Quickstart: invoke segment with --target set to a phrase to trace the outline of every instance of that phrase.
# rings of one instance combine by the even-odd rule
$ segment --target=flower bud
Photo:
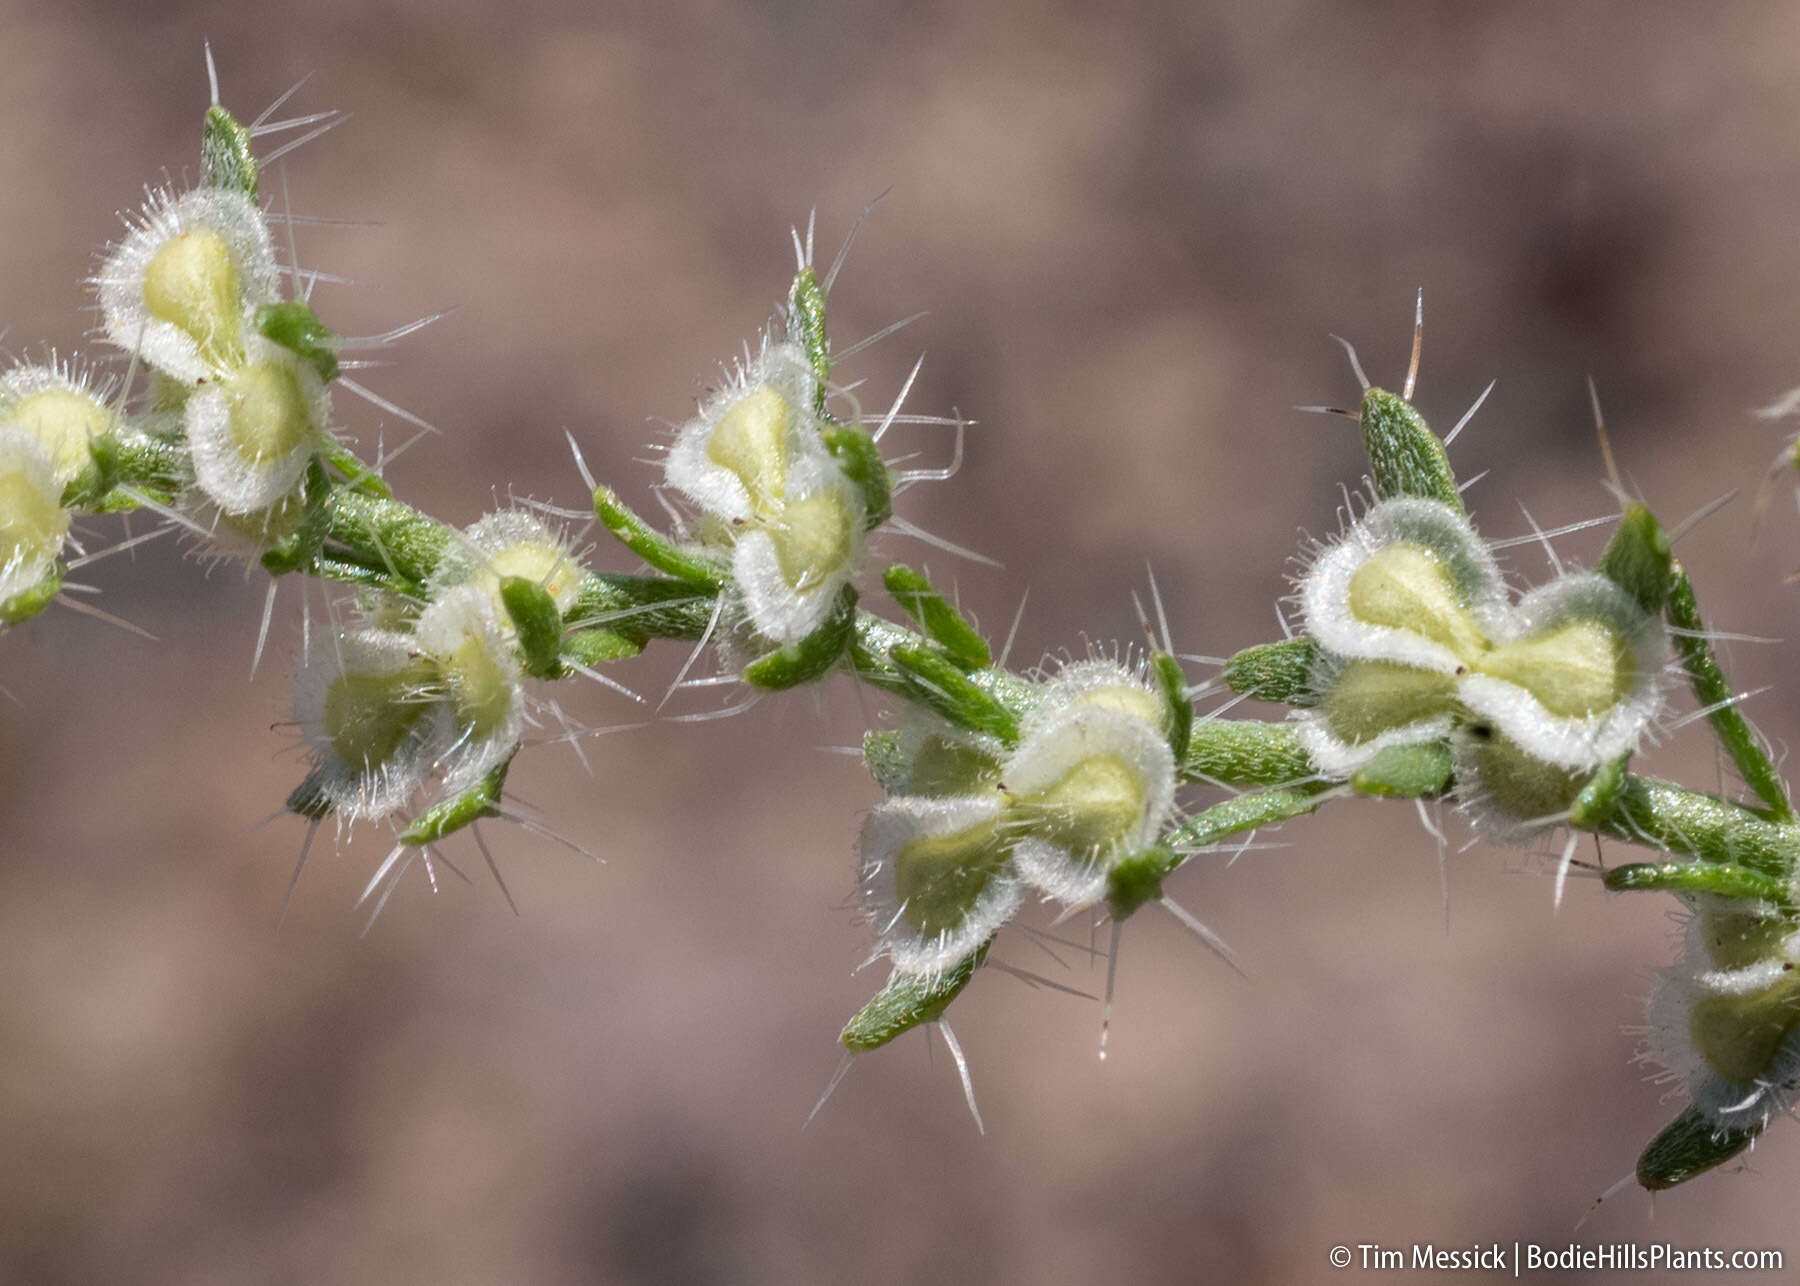
[[[775,517],[790,497],[789,471],[797,456],[823,453],[814,406],[815,377],[803,350],[796,344],[765,340],[761,353],[720,392],[703,404],[697,417],[683,425],[671,447],[666,466],[666,481],[707,513],[730,524]]]
[[[515,751],[524,725],[523,673],[487,595],[475,585],[453,587],[421,613],[413,633],[416,648],[435,663],[456,720],[456,741],[444,759],[449,793],[459,793]]]
[[[585,572],[561,533],[524,510],[514,509],[492,512],[463,530],[452,543],[431,583],[434,598],[441,597],[445,589],[464,584],[473,585],[488,598],[503,635],[510,641],[515,631],[502,594],[502,582],[516,576],[542,586],[560,612],[567,613],[579,597]]]
[[[733,555],[733,576],[752,626],[764,637],[778,644],[790,644],[814,632],[830,613],[840,591],[861,564],[863,542],[861,495],[836,473],[836,465],[823,455],[807,461],[808,470],[820,475],[806,491],[787,501],[765,525],[740,534]]]

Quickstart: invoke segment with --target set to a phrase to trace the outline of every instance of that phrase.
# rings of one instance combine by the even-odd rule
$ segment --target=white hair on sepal
[[[1326,718],[1317,710],[1290,712],[1298,724],[1297,734],[1315,769],[1329,780],[1347,780],[1368,765],[1383,751],[1395,747],[1426,744],[1447,738],[1454,730],[1454,719],[1450,714],[1439,715],[1384,730],[1372,737],[1356,741],[1342,740],[1333,733]]]
[[[1007,760],[1001,776],[1012,803],[1008,824],[1015,832],[1014,859],[1022,876],[1046,895],[1073,908],[1092,904],[1104,897],[1111,865],[1152,845],[1175,809],[1176,766],[1167,740],[1157,725],[1105,705],[1076,704],[1041,722]]]
[[[110,380],[97,384],[87,367],[74,361],[58,362],[53,352],[48,363],[21,363],[0,376],[0,423],[23,428],[39,441],[49,459],[56,482],[64,486],[89,466],[92,458],[88,444],[99,435],[116,432],[121,426],[120,410],[107,402],[112,390]]]
[[[876,805],[865,820],[859,838],[859,893],[865,916],[880,940],[871,960],[886,954],[897,972],[937,978],[970,956],[1019,910],[1024,889],[1013,869],[1002,821],[1004,800],[996,790],[981,794],[948,798],[895,797]]]
[[[1320,553],[1301,580],[1298,597],[1306,629],[1325,649],[1349,658],[1388,661],[1454,675],[1504,622],[1508,606],[1505,586],[1494,558],[1466,518],[1437,501],[1402,497],[1377,503],[1334,544]],[[1386,554],[1392,586],[1374,585],[1367,575],[1376,556]],[[1368,595],[1364,610],[1395,617],[1391,620],[1368,620],[1356,610],[1355,598]]]
[[[177,196],[164,188],[150,192],[141,216],[122,241],[112,247],[92,281],[99,295],[106,340],[125,351],[137,353],[146,364],[187,385],[211,378],[254,326],[256,310],[280,299],[279,273],[268,227],[260,209],[242,192],[204,186]],[[167,271],[169,281],[145,288],[151,271]],[[170,307],[169,289],[190,291],[191,297]],[[185,311],[186,326],[166,315]],[[197,336],[192,328],[203,323],[206,331]],[[236,335],[221,333],[225,326],[236,328]],[[209,291],[216,292],[214,299],[199,298]]]
[[[48,453],[36,437],[22,427],[0,426],[0,604],[38,587],[51,572],[69,534],[71,515],[61,504],[62,488]]]
[[[517,750],[527,721],[523,671],[489,596],[475,585],[462,585],[449,590],[421,612],[413,630],[414,646],[437,663],[446,697],[456,719],[455,741],[442,749],[434,766],[444,775],[444,796],[457,796],[475,785]]]
[[[315,453],[330,444],[331,400],[329,390],[311,364],[287,348],[255,335],[245,340],[243,363],[196,390],[187,400],[184,420],[196,484],[224,513],[243,515],[272,508],[295,490]]]
[[[1049,722],[1075,706],[1112,709],[1141,720],[1166,734],[1167,710],[1164,695],[1149,682],[1143,657],[1130,666],[1116,657],[1094,655],[1081,660],[1066,661],[1036,688],[1032,705],[1024,714],[1020,728],[1020,740],[1029,740]]]
[[[729,522],[744,522],[766,516],[788,494],[787,475],[794,458],[814,450],[823,455],[814,408],[817,385],[815,373],[800,345],[764,334],[759,353],[730,372],[724,386],[703,402],[697,415],[678,428],[665,464],[665,482],[706,513]],[[722,425],[727,438],[714,442]]]
[[[1720,1130],[1763,1127],[1779,1114],[1791,1112],[1800,1100],[1800,987],[1791,941],[1781,955],[1738,970],[1699,969],[1687,960],[1660,971],[1648,1002],[1645,1038],[1636,1060],[1663,1069],[1651,1078],[1660,1083],[1679,1082],[1693,1105]]]
[[[940,798],[960,796],[998,786],[1007,749],[998,738],[964,729],[920,707],[908,705],[903,712],[900,725],[895,731],[894,763],[899,771],[882,785],[891,796],[907,795]]]
[[[294,681],[293,709],[314,765],[312,784],[340,821],[378,820],[400,812],[429,779],[439,756],[455,739],[455,720],[449,705],[440,699],[434,677],[416,654],[414,640],[407,634],[371,629],[341,631],[325,646],[314,649]]]
[[[864,510],[861,496],[821,448],[818,457],[789,472],[789,495],[779,511],[759,525],[740,531],[732,556],[732,577],[750,623],[761,636],[783,645],[801,640],[819,627],[833,611],[839,592],[860,569],[865,545]]]
[[[1528,593],[1517,603],[1504,634],[1476,672],[1458,679],[1457,694],[1462,705],[1535,760],[1578,772],[1587,772],[1636,749],[1663,708],[1665,672],[1672,654],[1659,618],[1647,614],[1625,590],[1599,573],[1577,573],[1558,578]]]
[[[492,511],[454,535],[427,587],[434,600],[453,587],[470,583],[485,591],[493,601],[500,627],[510,638],[513,628],[499,596],[502,579],[519,576],[540,585],[562,613],[567,613],[579,599],[585,569],[564,530],[519,507]]]

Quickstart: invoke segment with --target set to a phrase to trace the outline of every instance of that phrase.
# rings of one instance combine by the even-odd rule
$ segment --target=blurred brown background
[[[92,318],[79,283],[146,181],[194,171],[210,38],[228,104],[249,116],[309,71],[292,109],[346,108],[355,119],[283,165],[296,210],[380,225],[301,229],[301,261],[357,280],[315,298],[328,323],[362,334],[456,305],[368,382],[444,428],[394,468],[404,495],[464,523],[506,489],[580,504],[565,426],[601,475],[647,506],[654,417],[676,420],[786,289],[788,226],[817,205],[826,258],[863,204],[888,186],[833,296],[839,346],[920,308],[932,315],[853,362],[880,405],[925,349],[913,407],[978,416],[962,476],[906,496],[909,518],[1006,561],[994,572],[890,537],[884,553],[929,562],[997,632],[1031,586],[1016,659],[1136,633],[1129,595],[1152,560],[1182,649],[1219,654],[1270,637],[1298,527],[1322,533],[1362,467],[1351,427],[1289,409],[1356,396],[1332,330],[1355,340],[1377,380],[1399,380],[1416,287],[1427,294],[1421,408],[1447,427],[1494,375],[1500,386],[1454,452],[1488,535],[1607,513],[1582,380],[1599,380],[1623,468],[1671,521],[1735,486],[1747,494],[1682,544],[1712,618],[1735,631],[1793,635],[1800,522],[1784,495],[1753,550],[1747,500],[1785,430],[1747,415],[1800,378],[1800,11],[1781,5],[824,5],[485,3],[9,4],[0,10],[0,321],[14,350],[78,347]],[[876,791],[850,757],[865,711],[844,680],[720,724],[655,726],[591,743],[592,781],[560,746],[529,752],[514,781],[559,829],[608,857],[600,868],[511,828],[490,828],[524,914],[515,920],[487,881],[432,896],[415,870],[365,941],[349,905],[385,849],[376,834],[316,853],[280,935],[274,923],[303,827],[286,817],[258,830],[302,771],[284,720],[298,601],[285,587],[269,664],[248,680],[263,585],[153,546],[84,574],[154,645],[59,609],[0,644],[0,1041],[0,1278],[21,1282],[1299,1282],[1330,1279],[1334,1243],[1568,1243],[1574,1222],[1674,1110],[1628,1061],[1650,973],[1672,953],[1668,905],[1575,886],[1561,914],[1526,856],[1483,846],[1452,856],[1446,935],[1432,850],[1409,805],[1340,805],[1279,832],[1284,849],[1195,860],[1170,891],[1237,946],[1253,975],[1246,985],[1150,911],[1126,933],[1111,1059],[1096,1063],[1097,1006],[986,974],[953,1011],[989,1128],[976,1136],[946,1057],[917,1034],[859,1063],[809,1130],[799,1127],[837,1062],[836,1030],[879,980],[847,902],[855,827]],[[1785,1248],[1792,1264],[1800,1134],[1778,1126],[1746,1171],[1607,1206],[1580,1238]],[[1796,738],[1790,650],[1736,646],[1735,676],[1773,737]],[[1718,779],[1706,737],[1689,729],[1654,761],[1697,785]],[[595,688],[564,698],[593,725],[641,717]],[[681,661],[673,648],[617,672],[657,695]],[[346,428],[372,443],[384,417],[341,395]],[[948,436],[920,428],[905,439],[935,460]],[[1519,548],[1510,568],[1540,580],[1542,554]],[[1019,939],[1005,958],[1055,968]]]

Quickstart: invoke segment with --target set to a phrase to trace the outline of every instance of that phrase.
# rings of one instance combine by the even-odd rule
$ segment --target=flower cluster
[[[488,515],[455,536],[420,602],[389,594],[365,597],[360,624],[337,633],[311,656],[295,683],[295,714],[312,756],[313,770],[296,795],[298,811],[333,814],[344,822],[385,818],[402,811],[430,784],[443,802],[483,787],[491,775],[511,761],[531,716],[525,682],[537,637],[559,648],[566,615],[577,603],[585,572],[561,535],[531,513],[512,508]]]
[[[1167,702],[1143,675],[1112,661],[1094,659],[1071,664],[1032,691],[1013,743],[916,714],[895,733],[870,739],[868,759],[888,798],[874,808],[861,829],[859,883],[863,907],[880,940],[874,955],[889,955],[896,973],[937,977],[977,953],[1019,908],[1028,887],[1071,909],[1103,900],[1113,868],[1153,845],[1174,811],[1177,775]]]
[[[1620,585],[1598,572],[1567,573],[1513,601],[1492,555],[1465,515],[1436,500],[1403,496],[1376,504],[1309,567],[1299,595],[1307,631],[1322,649],[1312,677],[1316,705],[1302,716],[1301,736],[1317,767],[1330,778],[1349,778],[1387,748],[1449,740],[1455,751],[1459,791],[1470,814],[1496,834],[1514,837],[1565,814],[1586,781],[1603,766],[1633,752],[1660,708],[1668,646],[1661,622]]]
[[[795,644],[821,627],[860,566],[869,513],[862,494],[826,445],[819,378],[800,343],[765,337],[757,357],[733,370],[729,379],[678,432],[667,456],[665,482],[699,510],[693,532],[696,555],[716,565],[728,580],[743,618],[759,637],[777,645]]]

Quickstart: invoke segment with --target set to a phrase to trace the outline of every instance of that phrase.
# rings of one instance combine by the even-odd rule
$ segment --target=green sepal
[[[1735,1157],[1749,1146],[1763,1130],[1760,1124],[1737,1127],[1719,1127],[1691,1105],[1658,1134],[1645,1149],[1637,1162],[1636,1177],[1639,1184],[1650,1192],[1675,1187]]]
[[[393,499],[393,493],[382,477],[367,465],[350,448],[340,445],[335,445],[322,453],[324,461],[344,479],[347,486],[361,494],[382,499]]]
[[[1603,875],[1602,882],[1609,891],[1651,890],[1694,895],[1703,894],[1735,899],[1771,902],[1780,905],[1789,901],[1792,893],[1784,882],[1736,863],[1690,862],[1636,863],[1609,868]]]
[[[289,811],[311,820],[320,820],[330,815],[333,809],[321,786],[326,776],[326,769],[315,767],[287,797],[285,808]]]
[[[1360,426],[1378,499],[1415,497],[1439,501],[1461,516],[1465,511],[1445,449],[1422,416],[1410,402],[1386,390],[1370,387],[1365,393],[1361,403]]]
[[[35,585],[6,600],[0,602],[0,625],[12,626],[35,616],[45,610],[55,598],[60,589],[65,569],[60,562],[54,564],[44,578]]]
[[[433,843],[480,820],[499,816],[499,806],[505,781],[512,759],[510,754],[507,759],[494,768],[475,785],[460,795],[435,805],[411,823],[399,838],[402,843],[420,847]]]
[[[895,564],[883,573],[884,584],[895,601],[954,662],[966,669],[981,669],[991,664],[991,652],[985,640],[958,610],[949,603],[922,574],[903,564]]]
[[[992,942],[991,938],[968,957],[937,977],[894,972],[880,991],[849,1020],[840,1035],[840,1042],[853,1054],[864,1053],[883,1046],[905,1032],[921,1024],[936,1021],[970,981],[976,969],[980,967]]]
[[[1619,757],[1602,766],[1582,788],[1571,806],[1570,822],[1573,827],[1591,830],[1608,820],[1617,808],[1625,787],[1629,754]]]
[[[791,286],[789,300],[789,334],[801,344],[815,377],[814,414],[824,415],[831,364],[826,326],[826,294],[812,266],[808,265],[800,269]]]
[[[263,336],[293,352],[311,365],[322,380],[328,383],[337,377],[339,370],[337,354],[338,336],[323,324],[306,301],[296,299],[263,306],[258,312],[257,327]]]
[[[1246,648],[1230,657],[1223,670],[1224,680],[1233,692],[1257,700],[1304,708],[1318,705],[1318,695],[1310,681],[1321,651],[1311,637],[1300,637]]]
[[[699,639],[707,633],[718,611],[718,596],[688,582],[659,576],[588,572],[583,578],[578,598],[565,617],[575,630],[599,628],[633,639],[664,638]]]
[[[1743,714],[1707,638],[1692,584],[1678,561],[1673,566],[1667,605],[1668,622],[1678,631],[1673,639],[1700,706],[1708,710],[1707,720],[1729,754],[1743,780],[1766,805],[1773,820],[1790,821],[1796,817],[1778,768],[1769,756],[1758,733]]]
[[[862,748],[865,764],[872,777],[885,793],[891,795],[899,792],[910,776],[911,765],[900,745],[898,732],[892,730],[870,730],[864,735]]]
[[[1438,741],[1386,747],[1378,752],[1369,762],[1351,776],[1350,784],[1354,793],[1373,797],[1414,799],[1439,796],[1449,789],[1453,772],[1452,754],[1447,743]]]
[[[565,672],[562,660],[563,618],[554,600],[541,584],[526,577],[505,577],[500,584],[501,599],[515,627],[524,669],[531,676],[543,679],[562,678]]]
[[[202,182],[204,186],[235,190],[255,201],[258,197],[259,164],[254,156],[250,131],[225,109],[215,104],[209,107],[204,117],[202,143]]]
[[[1647,615],[1661,615],[1669,594],[1673,562],[1672,551],[1667,534],[1652,513],[1644,506],[1633,503],[1626,506],[1617,529],[1602,555],[1596,569],[1632,596]]]
[[[1194,715],[1189,686],[1178,659],[1173,654],[1157,651],[1151,654],[1150,666],[1164,700],[1166,709],[1166,734],[1176,763],[1184,762],[1188,754],[1194,722]]]
[[[151,394],[150,409],[153,413],[181,413],[194,390],[193,386],[184,383],[159,371],[152,371],[151,376]]]
[[[119,488],[128,487],[159,504],[173,504],[185,484],[188,459],[184,443],[133,431],[94,439],[92,443],[106,443],[99,450],[113,452],[114,459],[106,468],[116,467],[117,473],[106,490],[89,492],[80,498],[80,507],[90,513],[126,512],[140,507],[140,501]],[[70,486],[80,488],[89,477],[85,470]],[[65,491],[65,506],[77,507]],[[91,481],[97,483],[103,480],[96,475]]]
[[[88,443],[90,462],[66,485],[60,501],[64,508],[89,512],[98,512],[106,499],[122,478],[124,470],[124,452],[119,438],[111,432],[92,437]]]
[[[857,489],[863,501],[865,530],[873,530],[888,520],[892,513],[892,477],[872,437],[858,426],[832,424],[823,429],[822,440],[844,474]]]
[[[651,567],[690,584],[715,591],[723,584],[723,577],[717,568],[678,547],[621,502],[613,490],[602,485],[593,492],[593,504],[597,517],[612,536]]]
[[[305,509],[298,527],[290,538],[265,551],[259,561],[272,577],[315,568],[330,525],[329,497],[333,488],[319,456],[314,455],[302,483]]]
[[[889,657],[900,673],[902,684],[910,695],[958,727],[996,737],[1007,746],[1015,745],[1019,732],[1019,715],[969,677],[958,665],[938,649],[927,645],[901,644],[890,649]]]
[[[853,587],[845,586],[832,612],[820,626],[806,637],[759,658],[744,667],[741,677],[753,686],[767,690],[785,690],[821,677],[842,659],[854,638],[857,596]]]
[[[1132,855],[1115,863],[1108,872],[1107,898],[1109,913],[1115,921],[1122,921],[1144,904],[1162,899],[1162,879],[1180,864],[1180,857],[1170,849],[1157,846],[1142,853]]]
[[[646,645],[646,639],[603,628],[591,628],[571,632],[562,641],[561,654],[562,660],[591,668],[595,665],[629,658],[641,654]]]

